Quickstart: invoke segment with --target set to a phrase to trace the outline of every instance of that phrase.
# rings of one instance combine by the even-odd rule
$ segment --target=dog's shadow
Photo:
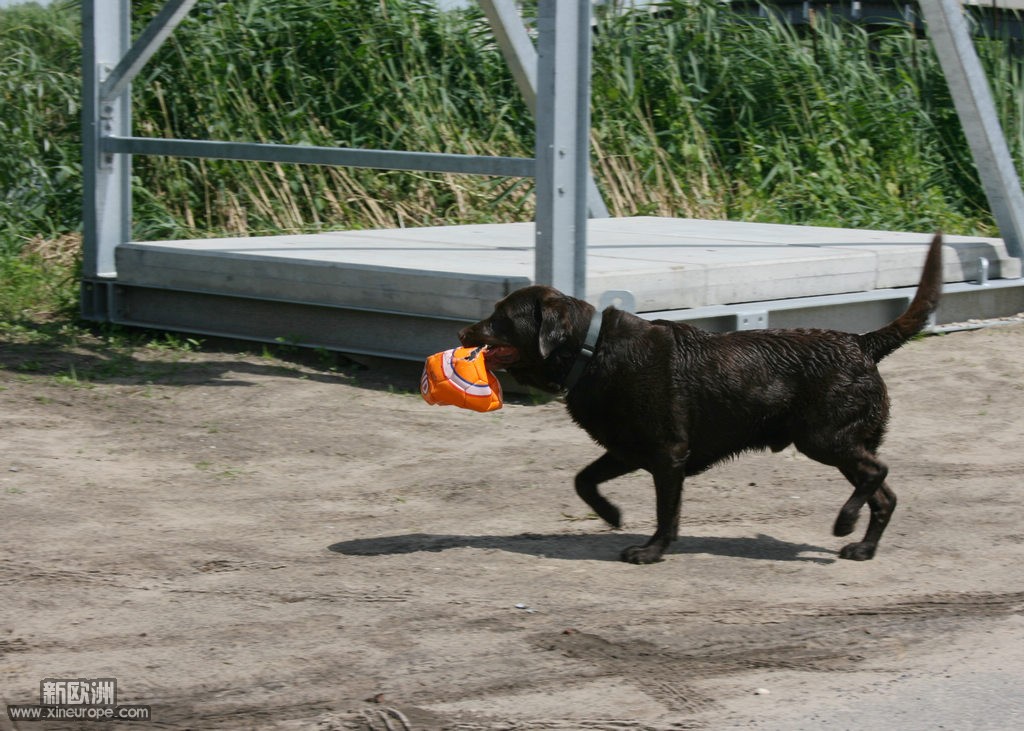
[[[628,546],[646,543],[647,536],[636,534],[609,533],[589,534],[536,534],[528,533],[506,536],[441,535],[413,533],[408,534],[349,540],[332,544],[327,548],[332,552],[352,556],[380,556],[442,551],[460,548],[493,549],[555,559],[618,561],[620,552]],[[705,554],[766,561],[797,561],[824,564],[834,563],[835,552],[818,546],[788,542],[763,534],[753,537],[681,537],[667,550],[668,554]],[[804,556],[808,552],[831,556]]]

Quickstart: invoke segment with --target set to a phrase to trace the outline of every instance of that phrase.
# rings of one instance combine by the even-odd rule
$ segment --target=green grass
[[[613,216],[645,214],[894,229],[994,234],[995,228],[931,45],[900,25],[873,33],[820,15],[812,28],[797,29],[772,20],[740,19],[712,2],[669,0],[657,18],[646,13],[600,16],[595,37],[592,130],[594,169]],[[134,130],[139,135],[522,156],[532,156],[533,123],[478,9],[440,15],[429,0],[202,0],[133,84]],[[72,318],[77,294],[74,246],[80,227],[80,52],[78,2],[59,2],[48,8],[29,7],[0,11],[0,239],[0,322],[20,323]],[[525,220],[533,216],[532,181],[259,163],[136,157],[133,172],[135,238],[141,239]],[[1014,158],[1020,162],[1024,146],[1024,61],[999,39],[977,41]],[[137,35],[162,3],[137,0],[132,3]]]
[[[595,67],[616,70],[595,76],[595,128],[602,150],[632,139],[620,153],[630,158],[648,198],[633,202],[634,210],[654,206],[658,212],[774,222],[917,230],[993,230],[941,72],[929,45],[900,26],[870,34],[860,27],[820,20],[811,28],[799,29],[774,20],[742,21],[708,5],[676,3],[671,21],[635,14],[614,20],[595,50]],[[982,44],[989,64],[997,69],[1021,65],[999,44]],[[1020,99],[1021,85],[1003,86],[1004,99]],[[1005,121],[1012,136],[1019,135],[1019,120],[1009,116]],[[628,215],[630,206],[620,203],[618,213]],[[616,132],[606,144],[603,137],[610,128]],[[635,185],[635,174],[623,187]]]
[[[9,256],[21,249],[26,241],[40,237],[55,237],[80,228],[81,206],[79,123],[80,91],[80,33],[77,14],[64,7],[43,8],[28,6],[0,11],[0,176],[0,257]]]
[[[64,235],[49,239],[39,238],[23,243],[20,251],[0,252],[0,325],[73,318],[78,305],[77,300],[79,265],[79,236]]]

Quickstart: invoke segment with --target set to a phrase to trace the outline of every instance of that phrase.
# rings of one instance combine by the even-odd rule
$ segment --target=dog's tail
[[[941,295],[943,274],[942,257],[942,235],[939,231],[934,237],[927,254],[917,291],[907,310],[895,320],[880,329],[858,336],[861,349],[877,363],[887,355],[894,351],[923,329],[937,306]]]

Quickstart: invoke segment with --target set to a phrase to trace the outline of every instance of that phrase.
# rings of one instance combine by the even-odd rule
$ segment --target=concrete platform
[[[496,300],[533,280],[533,223],[513,223],[245,238],[138,242],[118,246],[116,292],[109,319],[125,323],[265,340],[277,339],[378,355],[417,358],[451,344],[460,325],[487,316]],[[712,329],[771,326],[827,326],[866,331],[901,311],[916,284],[930,234],[648,217],[589,221],[587,297],[596,306],[605,292],[626,290],[633,295],[636,311],[670,319],[693,320]],[[1001,239],[947,235],[944,278],[949,292],[973,295],[947,310],[945,319],[1005,315],[1024,310],[1021,261],[1008,256]],[[981,258],[988,262],[986,287],[971,284],[981,276]]]

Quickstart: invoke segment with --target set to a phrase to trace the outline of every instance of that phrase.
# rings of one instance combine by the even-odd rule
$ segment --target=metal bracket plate
[[[749,330],[764,329],[768,327],[768,310],[751,310],[749,311],[740,311],[735,314],[736,321],[735,330]]]
[[[634,294],[628,290],[607,290],[601,294],[599,301],[599,308],[603,310],[611,305],[618,309],[633,313],[636,313],[636,300]]]

